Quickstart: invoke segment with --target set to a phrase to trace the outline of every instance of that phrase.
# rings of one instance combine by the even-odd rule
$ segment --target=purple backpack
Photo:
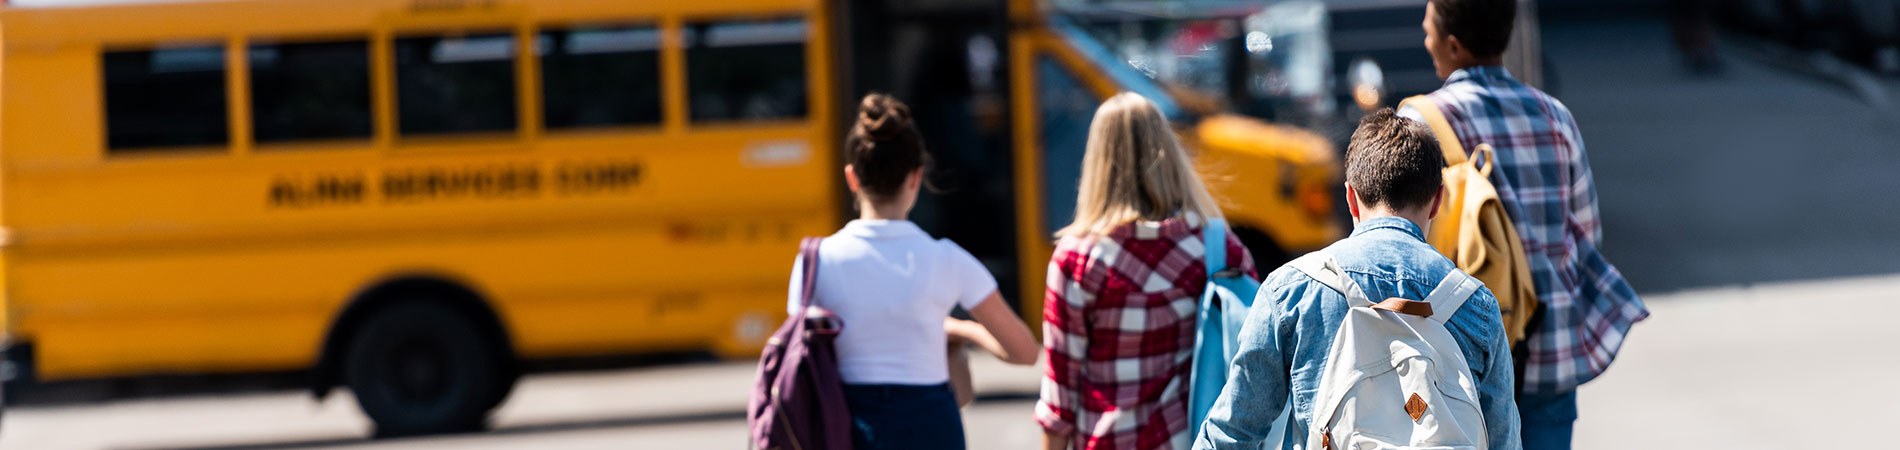
[[[821,237],[807,237],[802,243],[801,305],[768,340],[760,360],[758,374],[748,402],[749,444],[751,448],[763,450],[786,450],[851,449],[851,420],[844,398],[834,345],[836,337],[843,327],[843,322],[828,311],[814,305],[814,288]]]

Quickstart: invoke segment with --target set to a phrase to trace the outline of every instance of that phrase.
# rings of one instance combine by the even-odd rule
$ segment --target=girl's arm
[[[973,343],[1007,363],[1015,365],[1032,365],[1037,361],[1042,350],[1029,329],[998,292],[994,292],[969,311],[975,321],[946,318],[945,329],[951,338]]]

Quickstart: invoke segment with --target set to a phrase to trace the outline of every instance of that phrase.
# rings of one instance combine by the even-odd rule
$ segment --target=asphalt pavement
[[[1885,382],[1899,366],[1884,341],[1889,315],[1881,313],[1900,294],[1900,276],[1891,275],[1690,290],[1651,296],[1653,318],[1635,328],[1626,350],[1608,373],[1582,389],[1575,442],[1578,449],[1729,449],[1854,448],[1868,444],[1857,430],[1875,430],[1900,420],[1900,391]],[[188,399],[162,399],[9,410],[0,434],[0,449],[269,449],[348,448],[401,449],[446,448],[494,449],[515,448],[559,449],[648,448],[743,449],[746,430],[743,410],[754,367],[745,361],[528,377],[496,416],[492,432],[387,440],[368,439],[369,425],[346,394],[320,404],[297,392]],[[1030,417],[1039,372],[1036,367],[1007,366],[983,355],[973,359],[979,400],[963,412],[971,449],[1033,449],[1041,435]]]
[[[1547,23],[1544,29],[1546,51],[1558,71],[1559,98],[1571,109],[1581,128],[1598,189],[1606,254],[1640,292],[1651,293],[1693,288],[1900,272],[1900,199],[1900,176],[1900,117],[1882,104],[1885,91],[1900,85],[1890,79],[1856,87],[1865,76],[1852,67],[1827,67],[1827,58],[1780,48],[1763,41],[1727,39],[1721,47],[1729,63],[1725,74],[1711,78],[1691,77],[1680,68],[1661,19]]]

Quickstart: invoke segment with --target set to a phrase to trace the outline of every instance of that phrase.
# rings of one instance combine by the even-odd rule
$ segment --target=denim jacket
[[[1276,448],[1265,441],[1291,394],[1292,424],[1278,448],[1295,450],[1303,446],[1313,421],[1315,395],[1332,342],[1348,308],[1344,295],[1291,267],[1284,266],[1271,273],[1264,282],[1239,337],[1240,345],[1227,383],[1201,430],[1196,433],[1194,449]],[[1372,300],[1394,297],[1422,300],[1452,269],[1454,264],[1424,242],[1422,229],[1408,220],[1390,216],[1370,218],[1359,223],[1349,237],[1327,248],[1339,264]],[[1447,321],[1447,328],[1459,345],[1476,381],[1491,449],[1519,450],[1519,413],[1514,402],[1513,365],[1495,298],[1488,289],[1481,288]]]

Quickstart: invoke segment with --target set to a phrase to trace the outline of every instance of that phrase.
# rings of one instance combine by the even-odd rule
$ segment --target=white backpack
[[[1395,298],[1373,303],[1329,255],[1322,250],[1302,257],[1289,264],[1344,295],[1350,307],[1334,339],[1314,398],[1311,431],[1304,448],[1309,450],[1448,449],[1488,449],[1487,435],[1474,377],[1457,343],[1444,324],[1482,284],[1462,271],[1453,269],[1422,302]]]

